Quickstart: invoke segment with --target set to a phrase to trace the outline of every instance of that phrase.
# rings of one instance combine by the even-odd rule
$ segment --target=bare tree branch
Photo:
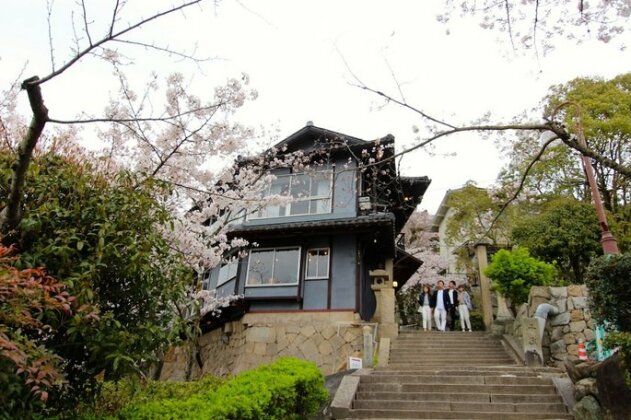
[[[513,195],[506,201],[502,205],[488,227],[486,231],[479,239],[481,239],[488,235],[495,225],[503,213],[512,202],[516,200],[523,189],[527,178],[532,168],[541,158],[550,144],[559,139],[559,137],[555,136],[546,141],[542,146],[537,154],[532,158],[521,177],[520,181]]]
[[[82,14],[83,21],[84,25],[84,30],[90,46],[93,44],[89,30],[89,25],[86,8],[85,5],[85,0],[81,0]]]
[[[119,12],[119,7],[121,7],[120,0],[116,0],[116,1],[112,15],[111,23],[110,25],[109,32],[109,36],[112,37],[115,25],[117,21],[117,16]]]
[[[504,0],[505,11],[509,36],[511,43],[512,49],[515,50],[514,38],[513,36],[511,18],[510,9],[510,5],[508,1],[509,0]]]
[[[216,57],[210,57],[200,58],[195,56],[193,51],[192,55],[170,49],[167,45],[167,47],[163,47],[153,44],[146,43],[137,41],[118,39],[112,39],[112,42],[116,42],[145,48],[154,50],[181,58],[183,60],[189,60],[195,62],[196,64],[209,61],[219,59]]]
[[[141,26],[165,16],[176,12],[198,3],[199,3],[203,0],[191,0],[183,3],[178,6],[174,6],[168,9],[141,20],[134,24],[120,31],[109,34],[80,51],[71,59],[58,69],[45,76],[42,78],[32,82],[40,85],[61,74],[86,55],[96,48],[125,34],[141,27]]]
[[[47,21],[48,31],[49,49],[51,64],[51,71],[55,71],[54,48],[52,33],[52,22],[51,24],[52,11],[54,4],[54,0],[47,0]]]

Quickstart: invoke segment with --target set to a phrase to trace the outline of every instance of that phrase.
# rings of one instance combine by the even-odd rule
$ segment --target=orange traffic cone
[[[582,339],[579,339],[578,346],[578,356],[580,360],[588,360],[588,356],[583,342]]]

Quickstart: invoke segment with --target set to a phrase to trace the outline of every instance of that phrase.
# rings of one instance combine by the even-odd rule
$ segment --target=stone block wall
[[[566,287],[548,287],[538,286],[531,289],[528,303],[523,305],[519,309],[513,325],[508,329],[508,333],[514,336],[517,341],[521,343],[523,321],[524,317],[533,317],[538,305],[542,303],[549,303],[559,308],[559,314],[555,316],[549,315],[542,341],[542,347],[545,364],[553,366],[563,367],[563,360],[567,358],[574,360],[578,359],[578,343],[580,339],[585,343],[594,339],[594,332],[595,324],[588,307],[588,291],[585,285],[571,285]]]
[[[351,312],[294,312],[292,313],[248,313],[242,319],[226,324],[223,329],[217,329],[201,336],[195,351],[189,345],[173,348],[165,355],[160,377],[161,380],[183,380],[200,377],[205,374],[220,376],[238,373],[272,361],[282,356],[291,356],[314,361],[325,375],[331,374],[345,368],[349,356],[361,354],[363,343],[362,327],[366,324],[357,319],[357,315]],[[203,365],[200,369],[193,352],[198,350]]]

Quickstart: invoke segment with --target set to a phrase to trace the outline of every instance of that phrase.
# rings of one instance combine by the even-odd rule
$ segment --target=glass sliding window
[[[282,248],[250,251],[246,286],[263,286],[286,285],[294,285],[298,284],[298,277],[300,257],[300,247],[292,247],[290,248]]]
[[[292,198],[293,201],[284,206],[272,205],[267,206],[248,216],[249,219],[280,217],[295,215],[317,214],[328,213],[332,212],[331,205],[331,201],[333,174],[332,171],[322,171],[318,172],[283,175],[278,175],[276,179],[262,192],[263,197],[275,195],[288,196]]]
[[[217,285],[218,286],[236,278],[238,269],[238,260],[236,259],[226,263],[221,266],[219,273]]]
[[[323,248],[319,249],[311,249],[307,251],[306,262],[306,272],[305,277],[306,279],[327,278],[329,277],[329,257],[330,253],[329,248]]]

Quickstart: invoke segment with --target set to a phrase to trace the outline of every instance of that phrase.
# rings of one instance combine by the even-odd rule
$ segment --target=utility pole
[[[590,157],[581,154],[583,166],[590,188],[596,211],[599,224],[601,228],[601,243],[604,255],[616,255],[620,254],[617,242],[611,231],[610,231],[599,190],[596,181],[595,176]],[[557,110],[566,105],[572,105],[576,107],[578,111],[576,119],[576,132],[577,142],[586,149],[587,145],[585,138],[582,123],[582,108],[578,103],[572,102],[567,102],[557,106]]]

